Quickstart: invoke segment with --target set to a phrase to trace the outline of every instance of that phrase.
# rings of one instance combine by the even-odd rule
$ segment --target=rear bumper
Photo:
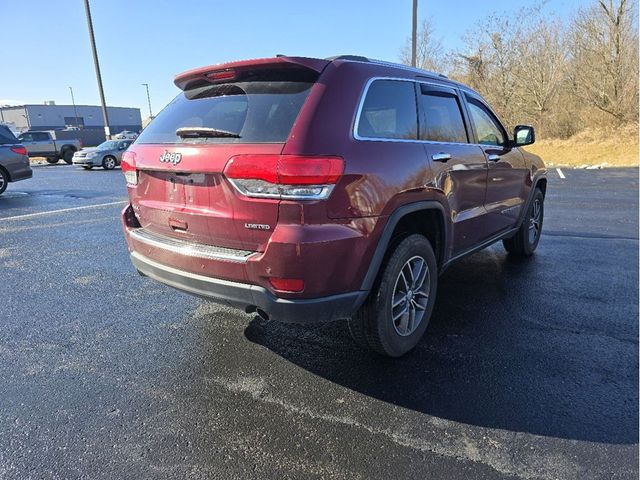
[[[22,169],[18,171],[15,171],[11,172],[11,182],[13,182],[27,179],[32,178],[33,174],[33,172],[30,168],[30,167],[25,168],[27,169]]]
[[[138,272],[155,280],[183,291],[250,312],[260,309],[266,313],[270,319],[292,323],[312,323],[347,318],[354,314],[364,300],[367,292],[359,291],[311,299],[285,299],[277,297],[263,287],[204,276],[161,264],[133,251],[130,258]]]

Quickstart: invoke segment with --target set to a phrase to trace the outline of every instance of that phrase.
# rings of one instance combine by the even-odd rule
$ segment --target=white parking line
[[[556,168],[556,170],[558,174],[561,179],[565,179],[566,178],[561,169],[560,168]]]
[[[98,208],[127,203],[127,201],[116,201],[102,204],[83,206],[42,212],[20,215],[14,216],[12,217],[0,218],[0,223],[7,220],[18,220],[42,216],[68,212],[73,211],[95,208]]]

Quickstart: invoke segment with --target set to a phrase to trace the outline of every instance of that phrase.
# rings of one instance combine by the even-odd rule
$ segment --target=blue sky
[[[345,52],[393,61],[398,60],[400,50],[411,30],[411,0],[324,0],[320,1],[248,0],[225,1],[165,0],[92,0],[91,6],[107,104],[115,106],[137,106],[145,117],[148,113],[145,90],[140,83],[149,83],[155,114],[179,92],[172,82],[174,75],[190,68],[233,60],[271,56],[278,54],[325,57]],[[73,87],[77,104],[98,104],[99,100],[82,0],[0,0],[1,38],[4,52],[13,51],[15,55],[5,55],[0,80],[0,103],[41,103],[47,99],[60,104],[71,104],[68,85]],[[435,23],[437,34],[447,48],[460,48],[464,32],[489,13],[514,10],[513,0],[420,0],[419,19],[429,15]],[[566,20],[578,7],[590,4],[592,0],[548,0],[544,11]],[[520,0],[519,5],[532,5],[540,2],[534,0]]]

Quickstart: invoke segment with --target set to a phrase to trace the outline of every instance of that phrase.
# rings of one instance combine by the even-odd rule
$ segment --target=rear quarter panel
[[[326,67],[303,107],[283,150],[283,154],[324,155],[339,155],[345,159],[345,171],[327,202],[307,202],[290,207],[282,201],[279,222],[298,221],[311,224],[332,222],[358,229],[362,239],[354,244],[350,254],[340,266],[343,271],[357,272],[353,277],[352,290],[360,287],[390,214],[403,205],[426,200],[435,200],[442,204],[446,215],[450,215],[444,193],[435,187],[424,144],[416,142],[395,142],[356,140],[353,135],[355,119],[360,100],[369,78],[381,76],[407,78],[413,79],[412,73],[375,64],[336,61]]]
[[[8,173],[11,181],[27,178],[31,175],[31,170],[29,162],[29,157],[26,155],[21,155],[14,152],[10,149],[10,146],[0,146],[0,164]]]

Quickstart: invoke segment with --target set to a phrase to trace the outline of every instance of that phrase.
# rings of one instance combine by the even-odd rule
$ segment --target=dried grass
[[[540,156],[548,166],[586,167],[591,166],[610,167],[639,166],[638,124],[614,128],[589,128],[567,139],[538,139],[535,144],[524,148],[528,151]]]

